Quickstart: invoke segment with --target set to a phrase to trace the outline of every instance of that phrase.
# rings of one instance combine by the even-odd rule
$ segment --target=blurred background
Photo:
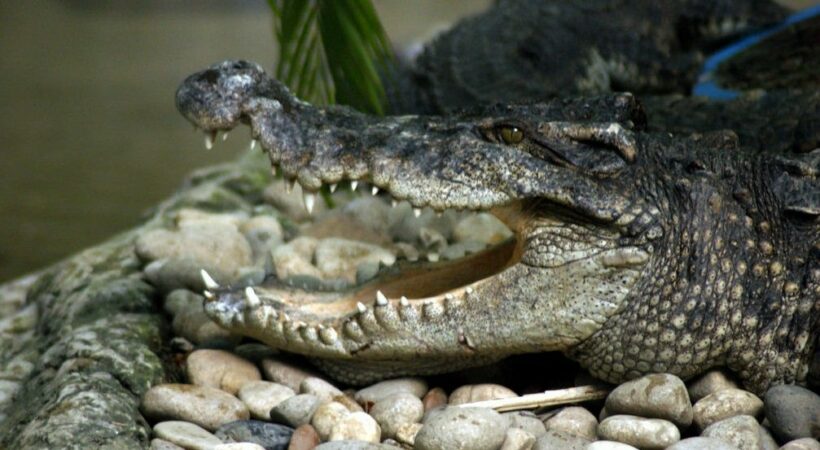
[[[191,169],[233,159],[249,142],[248,132],[239,129],[209,152],[204,150],[202,136],[175,111],[173,98],[177,85],[187,75],[223,59],[249,59],[272,69],[276,56],[270,13],[265,0],[0,0],[0,283],[53,262],[139,223],[145,210],[172,193]],[[388,34],[397,47],[421,41],[454,20],[487,7],[491,0],[377,0],[373,1]],[[815,4],[819,0],[791,0],[782,3],[798,9]]]

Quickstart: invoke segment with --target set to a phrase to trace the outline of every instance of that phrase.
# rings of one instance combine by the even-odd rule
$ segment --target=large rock
[[[434,450],[445,449],[496,450],[503,444],[508,426],[507,420],[495,411],[484,408],[473,408],[449,407],[430,417],[415,437],[415,449],[420,450]]]

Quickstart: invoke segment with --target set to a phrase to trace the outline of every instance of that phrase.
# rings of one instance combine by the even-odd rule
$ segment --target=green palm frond
[[[342,103],[373,114],[384,114],[386,99],[382,77],[389,74],[393,57],[387,37],[370,0],[267,0],[273,12],[275,37],[279,45],[280,53],[275,76],[290,88],[298,97],[317,104]]]

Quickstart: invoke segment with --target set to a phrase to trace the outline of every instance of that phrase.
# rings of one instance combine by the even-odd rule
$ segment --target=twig
[[[482,401],[457,405],[461,407],[479,407],[490,408],[500,412],[529,409],[595,400],[604,399],[609,392],[609,390],[598,386],[590,385],[563,389],[546,391],[542,393],[530,394],[517,397]]]

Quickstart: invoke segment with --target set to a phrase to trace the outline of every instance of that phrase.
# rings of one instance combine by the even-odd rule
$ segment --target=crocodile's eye
[[[508,145],[518,144],[522,141],[524,136],[523,132],[520,128],[513,126],[504,126],[500,128],[499,133],[504,143]]]

